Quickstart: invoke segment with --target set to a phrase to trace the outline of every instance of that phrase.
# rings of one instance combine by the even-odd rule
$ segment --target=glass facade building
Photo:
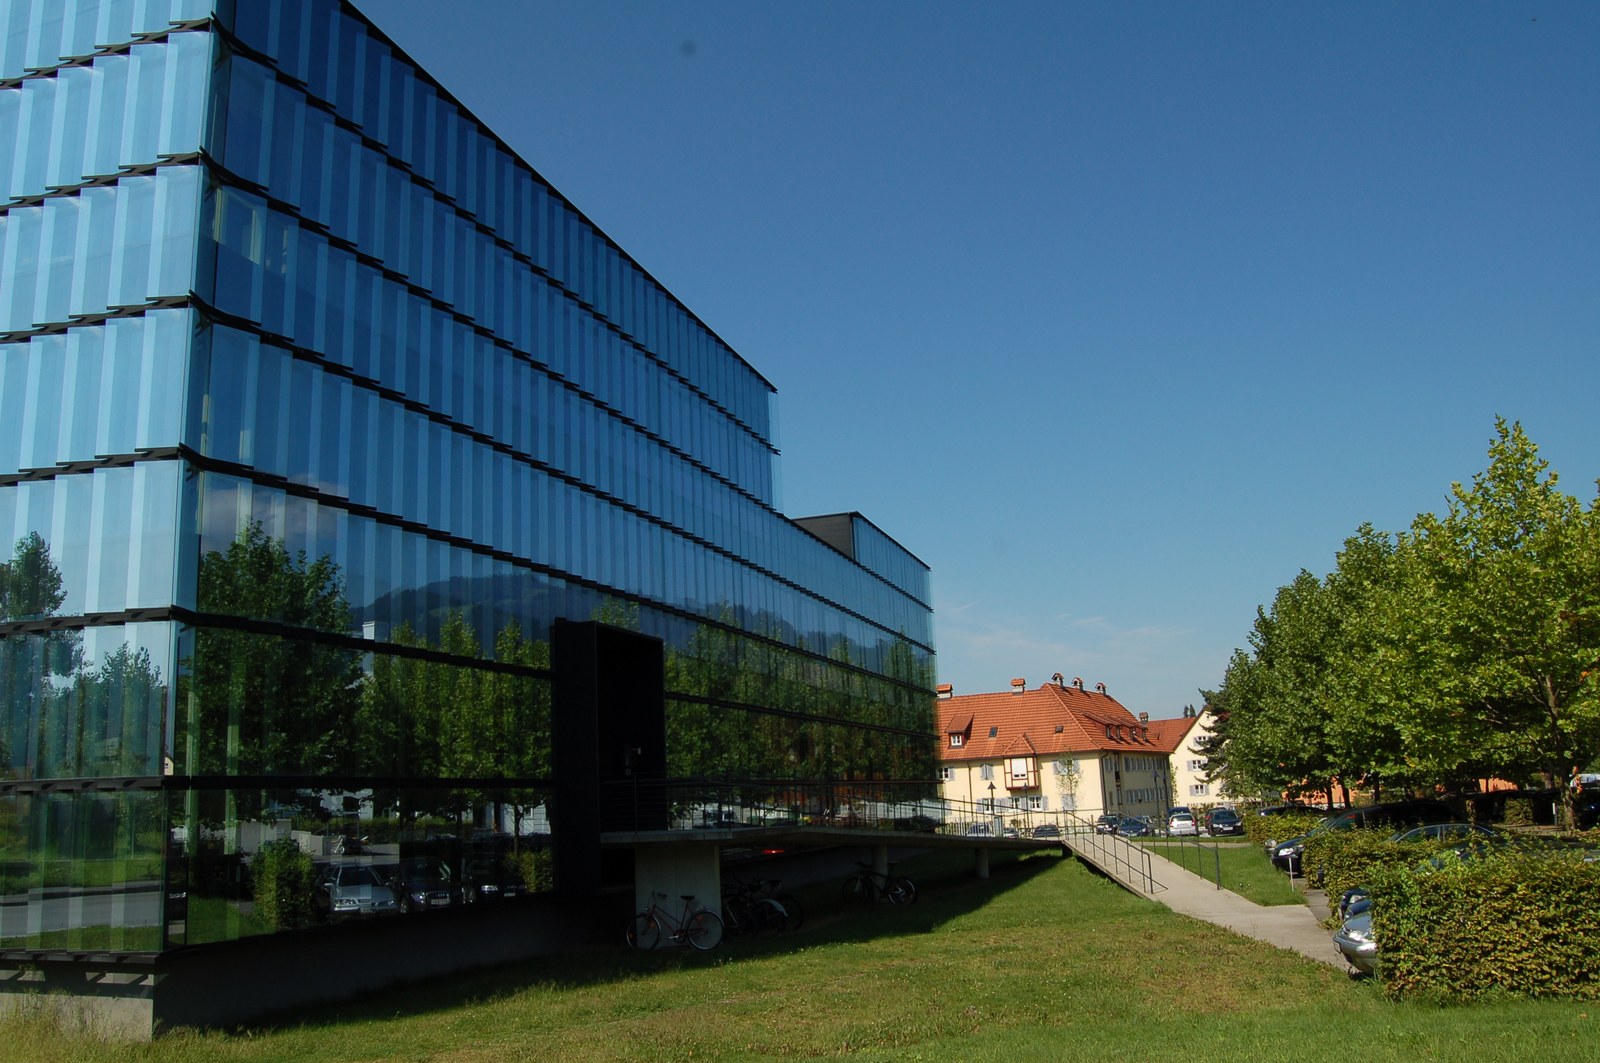
[[[546,889],[551,807],[551,628],[560,620],[600,621],[661,640],[665,664],[667,785],[678,812],[725,800],[808,813],[820,783],[918,796],[934,790],[933,642],[927,567],[864,519],[845,545],[776,510],[770,383],[351,7],[336,0],[0,0],[0,953],[11,956],[154,953],[311,926],[388,907],[368,891],[326,880],[333,865],[419,870],[422,892],[385,887],[397,908]]]

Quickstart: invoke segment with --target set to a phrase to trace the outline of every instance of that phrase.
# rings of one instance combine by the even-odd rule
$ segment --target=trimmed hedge
[[[270,930],[284,930],[307,925],[312,920],[311,897],[315,874],[312,857],[290,838],[265,842],[254,858],[252,865],[252,883],[255,915]]]
[[[1279,842],[1305,833],[1324,819],[1323,815],[1311,813],[1265,816],[1250,813],[1243,816],[1247,837],[1256,845],[1263,846],[1269,838]]]
[[[1379,979],[1386,996],[1470,1000],[1499,995],[1600,999],[1600,871],[1600,863],[1584,862],[1579,854],[1564,853],[1516,853],[1457,863],[1424,874],[1402,867],[1377,868],[1368,884],[1374,898],[1374,935],[1380,947]]]

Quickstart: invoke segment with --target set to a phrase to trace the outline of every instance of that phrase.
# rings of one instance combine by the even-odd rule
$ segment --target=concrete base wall
[[[613,939],[621,949],[629,913],[627,895],[577,901],[540,897],[497,905],[479,905],[463,911],[387,917],[367,923],[253,938],[214,946],[200,946],[165,955],[140,968],[89,959],[0,966],[0,1007],[43,1008],[59,1014],[65,1030],[78,1030],[110,1040],[148,1039],[162,1030],[180,1026],[225,1027],[268,1019],[292,1019],[296,1010],[345,1000],[389,987],[512,962],[558,956],[565,950]]]

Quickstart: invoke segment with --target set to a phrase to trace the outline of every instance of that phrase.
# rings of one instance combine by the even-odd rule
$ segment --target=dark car
[[[1242,835],[1246,832],[1242,819],[1234,809],[1222,808],[1214,808],[1207,812],[1205,819],[1205,829],[1207,834],[1212,836],[1233,835]]]
[[[1116,829],[1116,833],[1124,837],[1145,837],[1154,834],[1153,829],[1147,818],[1134,816],[1122,818]]]
[[[1031,832],[1032,837],[1038,839],[1047,839],[1060,838],[1062,834],[1060,827],[1054,823],[1045,823],[1034,827]]]
[[[464,871],[464,898],[466,902],[510,900],[523,896],[529,892],[522,876],[507,856],[500,856],[469,859]]]
[[[1097,818],[1094,825],[1095,832],[1102,834],[1115,834],[1122,817],[1118,814],[1112,813],[1106,813]]]
[[[1304,814],[1324,814],[1327,810],[1319,806],[1311,805],[1299,802],[1290,802],[1282,804],[1264,807],[1258,810],[1257,814],[1263,816],[1297,815]]]
[[[401,910],[408,913],[436,910],[456,906],[464,902],[462,885],[455,878],[449,865],[440,860],[429,858],[413,858],[402,861],[391,879],[391,885]]]
[[[1413,799],[1351,809],[1325,820],[1306,834],[1275,843],[1269,853],[1273,863],[1292,874],[1300,873],[1305,845],[1309,839],[1330,831],[1383,827],[1395,828],[1451,819],[1452,813],[1448,806],[1433,800]]]

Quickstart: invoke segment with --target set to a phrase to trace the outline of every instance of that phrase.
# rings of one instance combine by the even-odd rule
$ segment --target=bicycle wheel
[[[804,911],[798,900],[791,894],[779,894],[775,899],[784,910],[786,918],[782,929],[793,932],[801,928],[804,922]]]
[[[690,945],[702,951],[713,949],[719,945],[723,937],[724,925],[720,917],[708,909],[703,908],[690,915],[684,929],[684,933]]]
[[[858,874],[845,881],[842,892],[843,898],[847,903],[863,903],[874,899],[875,888],[870,879],[864,874]]]
[[[786,928],[788,917],[787,911],[775,898],[760,898],[750,906],[750,916],[757,931],[780,931]]]
[[[634,917],[627,930],[626,939],[630,947],[641,950],[648,950],[656,948],[660,942],[662,934],[661,926],[651,912],[641,912]]]
[[[889,897],[892,903],[903,904],[910,904],[916,901],[916,887],[910,879],[904,877],[896,876],[891,881]]]

